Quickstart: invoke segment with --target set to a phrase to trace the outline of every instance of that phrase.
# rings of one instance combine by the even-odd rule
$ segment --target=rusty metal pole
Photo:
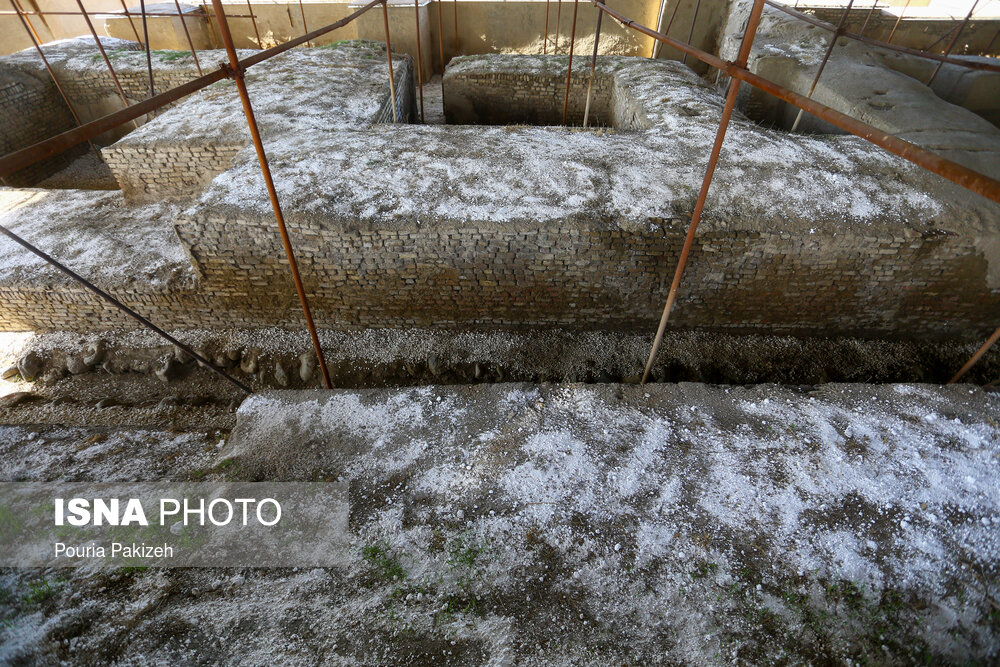
[[[253,392],[249,387],[226,373],[190,347],[169,334],[112,296],[56,260],[49,255],[3,226],[0,226],[0,233],[6,236],[71,278],[127,315],[173,344],[198,361],[208,369],[230,382],[248,394]]]
[[[911,0],[906,0],[906,2],[901,10],[893,27],[886,41],[887,44],[891,44],[893,38],[896,31],[900,24],[902,18],[910,4]]]
[[[694,11],[687,41],[689,44],[692,43],[693,35],[696,23],[700,8],[701,0],[697,0]],[[682,64],[686,65],[687,57],[687,52],[682,57]]]
[[[571,40],[569,53],[564,103],[563,116],[562,121],[565,126],[567,123],[568,109],[568,103],[571,80],[573,55],[575,44],[575,30],[577,18],[578,4],[579,0],[574,0],[574,7],[571,34]]]
[[[973,4],[949,43],[944,53],[945,56],[949,56],[951,51],[970,19],[978,4],[979,0],[974,0]],[[940,61],[926,84],[928,87],[932,84],[944,63]]]
[[[126,109],[129,105],[125,93],[101,42],[86,10],[81,0],[76,0],[76,2],[104,61],[113,80],[115,86]],[[139,126],[138,121],[132,120],[136,130]]]
[[[806,97],[811,98],[813,94],[830,56],[837,43],[842,33],[854,0],[849,0],[841,17],[840,21],[832,35],[832,38],[811,85]],[[803,111],[800,107],[790,131],[794,133],[797,129],[803,116]]]
[[[121,5],[124,13],[129,22],[131,27],[133,31],[137,42],[141,42],[138,32],[134,23],[131,15],[124,0],[120,0]]]
[[[859,32],[859,34],[863,36],[870,21],[878,4],[878,0],[875,0]]]
[[[41,41],[37,33],[26,17],[21,14],[21,8],[19,3],[14,0],[9,0],[12,6],[18,14],[20,20],[33,44],[57,90],[68,108],[77,126],[81,125],[81,120],[74,106],[68,97],[54,72],[41,47]],[[100,152],[91,140],[87,140],[90,146],[100,157]]]
[[[150,98],[155,97],[155,93],[153,73],[151,62],[151,51],[149,41],[147,20],[145,8],[145,0],[140,0],[140,6],[142,18],[143,33],[149,84]]]
[[[561,19],[561,8],[562,0],[557,0],[557,12],[556,31],[553,50],[553,54],[555,55],[558,53],[559,43],[560,27]]]
[[[986,353],[1000,338],[1000,326],[994,332],[975,353],[963,367],[949,380],[948,384],[952,384],[956,382],[968,372]]]
[[[415,16],[415,29],[417,57],[417,73],[420,107],[420,119],[421,123],[425,123],[424,114],[424,103],[422,73],[422,62],[421,41],[419,11],[419,0],[414,0]]]
[[[258,27],[251,3],[251,0],[247,0],[247,5],[250,16],[253,26],[258,45],[258,49],[262,49],[264,48],[259,32]],[[223,19],[219,19],[220,21]]]
[[[676,0],[675,5],[672,11],[670,20],[669,20],[666,28],[663,32],[664,35],[669,35],[670,30],[672,26],[677,15],[681,0]],[[656,40],[661,47],[661,49],[658,49],[656,55],[659,56],[660,51],[662,48],[662,43],[658,40]]]
[[[278,227],[281,238],[309,332],[326,387],[330,389],[332,385],[320,343],[287,229],[263,144],[255,118],[245,81],[244,70],[238,58],[221,0],[211,0],[218,20],[220,32],[229,60],[230,73],[236,85],[241,101]]]
[[[185,18],[179,4],[179,0],[174,0],[183,29],[197,69],[199,76],[203,76],[203,74],[193,42],[186,24]]]
[[[387,0],[382,0],[385,35],[385,45],[386,47],[389,75],[390,98],[393,111],[393,122],[398,124],[399,118],[394,81],[393,65],[391,51],[392,52],[389,28],[387,5]]]
[[[595,32],[595,37],[587,94],[583,123],[583,127],[588,127],[589,113],[591,107],[592,91],[596,67],[596,62],[598,54],[598,48],[601,30],[602,20],[604,12],[599,10],[597,20]]]
[[[543,55],[547,55],[547,45],[549,25],[550,0],[546,0],[545,11],[545,24],[543,36]]]
[[[309,33],[305,15],[303,1],[299,0],[298,5],[299,3],[300,14],[303,24],[303,33]],[[307,40],[307,46],[311,48],[311,41]]]
[[[729,89],[714,144],[710,154],[706,171],[676,268],[668,296],[641,381],[643,384],[647,382],[658,352],[667,323],[693,242],[728,127],[736,102],[740,81],[734,77],[730,79]],[[764,0],[754,0],[736,63],[741,69],[746,65],[763,10]]]
[[[445,68],[445,61],[443,47],[443,31],[442,8],[442,4],[443,0],[436,0],[437,4],[438,14],[439,51],[439,53],[442,69],[442,76]],[[442,81],[442,90],[443,88],[443,79]]]

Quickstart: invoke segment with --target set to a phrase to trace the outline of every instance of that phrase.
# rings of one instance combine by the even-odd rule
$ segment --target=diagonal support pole
[[[956,383],[960,379],[973,367],[1000,338],[1000,326],[995,331],[974,354],[964,366],[949,380],[948,384]]]
[[[594,81],[600,36],[601,32],[602,19],[604,12],[599,10],[596,24],[594,45],[591,64],[590,75],[588,83],[587,95],[583,123],[583,127],[588,127],[589,113],[591,106],[593,85]]]
[[[191,348],[166,332],[112,296],[56,260],[49,255],[5,227],[0,225],[0,233],[6,236],[86,288],[141,324],[175,345],[210,370],[233,384],[248,394],[253,392],[249,387],[221,370]]]
[[[563,125],[567,125],[568,108],[568,104],[571,81],[573,55],[575,44],[575,30],[576,26],[579,0],[574,0],[574,7],[571,34],[567,73],[562,121]]]
[[[734,77],[730,79],[729,89],[715,140],[710,155],[706,171],[680,256],[675,271],[673,279],[645,369],[641,380],[643,384],[647,382],[661,344],[663,336],[693,242],[728,127],[735,105],[740,84],[740,80]],[[754,0],[736,63],[739,68],[745,68],[763,10],[764,0]]]
[[[808,92],[806,97],[811,98],[828,61],[842,33],[852,7],[854,0],[849,1],[833,34],[830,42]],[[792,126],[790,132],[795,132],[799,125],[803,116],[803,111],[800,107]]]
[[[252,107],[245,81],[244,70],[239,61],[222,4],[220,0],[211,0],[219,23],[220,32],[229,60],[230,73],[236,84],[271,203],[304,315],[320,368],[327,388],[332,389],[331,381],[311,312],[281,208],[269,165]]]

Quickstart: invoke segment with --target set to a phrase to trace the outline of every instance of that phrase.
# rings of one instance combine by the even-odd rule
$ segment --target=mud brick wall
[[[50,137],[73,128],[75,124],[73,117],[51,80],[41,80],[17,69],[4,67],[0,71],[0,156],[26,147]],[[52,157],[9,176],[6,180],[12,186],[31,186],[44,179],[66,166],[72,157],[78,156],[83,149],[78,149],[70,153]]]
[[[121,142],[102,149],[102,157],[114,175],[127,199],[137,203],[154,201],[167,196],[194,195],[201,191],[217,175],[230,168],[236,156],[246,144],[202,144],[163,142],[144,144],[133,142]]]
[[[61,82],[67,95],[72,102],[87,105],[98,104],[110,98],[121,100],[113,79],[102,62],[98,62],[91,67],[74,71],[72,76],[64,76]],[[149,98],[149,79],[145,69],[138,71],[131,68],[117,67],[115,72],[130,105]],[[157,93],[179,86],[198,77],[197,70],[192,63],[191,68],[154,69],[154,86]],[[152,115],[159,114],[177,104],[173,102],[155,111]],[[112,66],[115,65],[112,52]]]
[[[555,325],[645,330],[657,322],[684,237],[685,220],[660,220],[660,229],[638,232],[577,224],[515,230],[496,227],[436,225],[433,229],[349,231],[347,225],[331,230],[331,221],[289,221],[301,268],[317,319],[322,327],[347,328],[370,326],[497,326],[518,328]],[[968,242],[948,235],[812,236],[804,240],[787,234],[728,230],[706,232],[698,237],[671,322],[673,326],[773,333],[961,336],[989,330],[1000,315],[1000,291],[991,291],[986,284],[987,259]],[[212,217],[179,220],[177,231],[198,266],[202,290],[239,307],[244,323],[288,318],[287,309],[275,310],[276,303],[294,303],[294,292],[273,221]],[[252,262],[245,248],[254,248]]]
[[[449,72],[445,79],[444,90],[445,113],[449,123],[497,125],[515,124],[538,125],[562,125],[565,100],[565,74],[473,70],[466,72]],[[611,126],[626,129],[637,129],[630,120],[636,111],[630,107],[631,97],[624,91],[618,90],[613,76],[599,71],[595,76],[588,125]],[[587,89],[590,77],[588,68],[574,71],[571,77],[570,93],[566,125],[582,125],[586,104]]]

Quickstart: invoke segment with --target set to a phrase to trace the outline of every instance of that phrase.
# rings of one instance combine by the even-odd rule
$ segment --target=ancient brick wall
[[[215,176],[231,167],[237,153],[245,147],[244,142],[239,144],[175,142],[151,143],[117,143],[101,150],[102,157],[114,175],[127,199],[134,202],[147,202],[170,196],[191,195],[201,191]]]
[[[565,99],[565,72],[540,72],[469,70],[447,73],[444,98],[445,112],[449,123],[497,125],[517,124],[534,125],[562,125]],[[616,126],[615,102],[624,102],[621,96],[612,95],[615,84],[613,77],[600,71],[594,81],[588,124],[594,126]],[[579,68],[571,76],[569,103],[566,116],[566,125],[582,125],[585,111],[587,90],[590,77],[588,69],[582,67],[577,60]]]
[[[75,125],[74,119],[51,80],[39,78],[13,68],[3,67],[0,71],[0,154],[4,155],[31,145],[59,133],[72,129]],[[8,184],[18,186],[31,186],[66,166],[71,158],[79,155],[84,148],[47,159],[7,177]]]

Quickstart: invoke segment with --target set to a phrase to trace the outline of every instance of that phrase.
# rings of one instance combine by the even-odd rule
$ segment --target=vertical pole
[[[694,11],[691,24],[687,41],[688,44],[691,44],[693,39],[693,34],[698,16],[699,13],[701,0],[697,0]],[[688,54],[684,53],[682,57],[682,64],[686,64]]]
[[[92,22],[81,0],[76,0],[77,4],[94,40],[110,74],[125,108],[129,106],[124,91],[94,27]],[[139,127],[138,122],[133,120],[135,128]]]
[[[305,15],[304,8],[302,0],[299,0],[300,15],[303,23],[303,30],[304,34],[309,33]],[[311,41],[307,39],[307,46],[312,47]]]
[[[658,33],[662,31],[662,25],[666,8],[666,0],[661,0],[657,17],[655,29]],[[650,59],[657,59],[660,50],[661,44],[659,40],[653,38],[653,42],[650,55]]]
[[[900,12],[894,25],[887,39],[887,44],[891,44],[894,35],[897,29],[900,24],[902,18],[911,1],[912,0],[907,0],[904,6]]]
[[[179,0],[174,0],[182,26],[192,54],[199,76],[202,76],[203,74],[193,42],[186,24],[185,18],[179,4]]]
[[[562,121],[565,126],[567,123],[568,109],[568,103],[571,79],[573,54],[575,43],[575,31],[577,16],[578,4],[579,0],[574,0],[574,8],[571,33],[571,39],[568,63],[565,95],[564,100],[564,105]]]
[[[650,354],[641,381],[644,385],[648,379],[661,343],[663,335],[695,235],[705,203],[711,182],[732,113],[736,102],[740,81],[734,77],[730,79],[728,93],[706,171],[669,292]],[[736,62],[738,67],[745,68],[760,20],[765,0],[755,0],[753,5]]]
[[[124,0],[120,0],[121,5],[124,13],[129,22],[135,36],[135,42],[141,42],[138,32],[134,23],[131,15]]]
[[[678,12],[680,6],[681,0],[676,0],[675,5],[672,11],[670,20],[662,34],[669,36],[670,31]],[[662,48],[662,43],[657,40],[657,44],[659,48],[656,53],[657,58]]]
[[[74,106],[66,94],[54,72],[41,47],[41,41],[37,33],[26,16],[23,15],[23,10],[18,2],[14,0],[10,0],[10,4],[18,16],[60,95],[67,106],[74,120],[78,126],[82,124],[79,116]],[[92,141],[88,141],[91,148],[99,155],[101,155]]]
[[[438,12],[438,22],[439,44],[439,53],[442,69],[442,76],[444,71],[446,63],[445,62],[443,47],[443,32],[442,9],[442,4],[443,0],[436,0]],[[442,88],[443,86],[443,78],[442,80]]]
[[[981,357],[1000,339],[1000,326],[995,331],[962,368],[956,375],[949,380],[948,384],[952,384],[958,381],[974,364],[978,362]]]
[[[832,34],[830,43],[810,87],[807,97],[811,98],[830,56],[842,33],[854,0],[849,1],[833,34]],[[800,108],[790,131],[795,132],[799,125],[803,115],[803,110]]]
[[[251,1],[247,0],[247,6],[249,11],[258,45],[258,49],[262,49],[264,48],[261,40],[255,16],[252,8]]]
[[[394,77],[392,57],[387,7],[387,0],[382,0],[385,35],[385,43],[387,55],[389,75],[390,98],[393,111],[393,123],[399,123],[398,110],[396,100],[396,93],[394,83]]]
[[[149,84],[150,98],[155,97],[155,92],[153,74],[151,63],[151,53],[149,41],[147,18],[145,8],[145,0],[140,0],[141,16],[142,20],[144,44],[145,49]]]
[[[422,59],[419,8],[419,0],[414,0],[415,16],[416,49],[417,51],[417,74],[420,105],[420,121],[424,124],[424,103],[422,79]]]
[[[944,53],[945,56],[950,55],[952,49],[966,26],[978,4],[979,0],[974,0],[973,4],[949,43]],[[932,84],[944,63],[939,61],[934,71],[925,85],[929,86]]]
[[[219,31],[230,61],[229,65],[238,91],[271,203],[299,298],[321,371],[327,388],[332,388],[329,374],[298,267],[274,184],[266,155],[254,114],[245,81],[222,5],[221,0],[211,0],[219,25]]]
[[[867,27],[878,5],[878,0],[874,0],[873,4],[860,30],[859,34],[862,36],[864,35]]]
[[[557,0],[557,16],[555,36],[553,51],[554,55],[558,53],[559,43],[560,30],[561,16],[561,8],[562,0]]]
[[[602,19],[604,12],[598,9],[597,23],[596,24],[594,46],[593,50],[589,82],[588,83],[587,95],[583,123],[583,128],[588,126],[590,106],[591,108],[592,91],[595,74],[597,55],[598,57],[598,48],[601,30]]]
[[[545,11],[545,24],[543,38],[543,55],[547,54],[547,43],[549,27],[549,20],[550,0],[546,0]]]

